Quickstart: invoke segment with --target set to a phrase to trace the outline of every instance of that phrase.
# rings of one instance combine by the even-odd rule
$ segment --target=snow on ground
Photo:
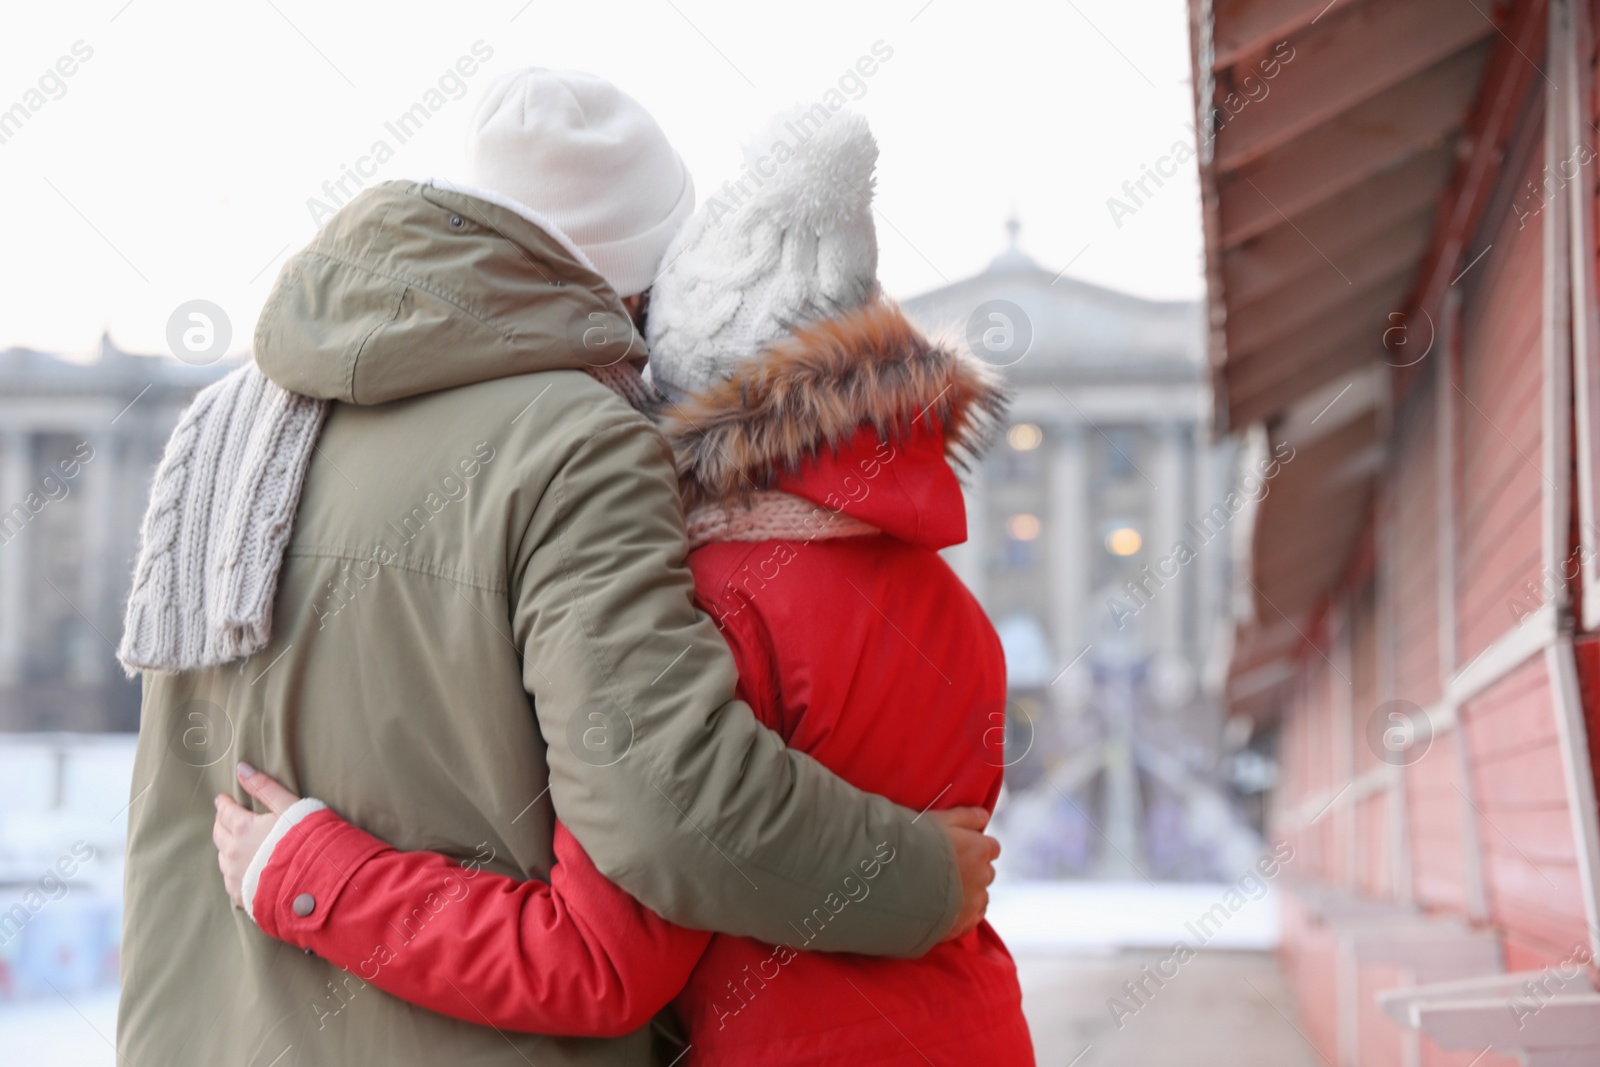
[[[997,881],[992,890],[988,920],[1013,951],[1038,953],[1095,951],[1116,948],[1170,948],[1180,940],[1193,949],[1204,947],[1244,950],[1271,950],[1278,944],[1279,900],[1271,889],[1255,894],[1223,883],[1019,882]]]
[[[123,865],[134,743],[133,735],[0,735],[0,1062],[18,1067],[108,1067],[115,1063],[116,975]]]
[[[70,1002],[59,996],[0,1003],[0,1059],[15,1067],[115,1067],[116,1055],[111,1043],[114,1039],[118,996],[115,988],[71,995]]]

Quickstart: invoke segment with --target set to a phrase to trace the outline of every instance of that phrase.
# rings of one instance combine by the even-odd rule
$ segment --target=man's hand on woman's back
[[[975,928],[983,918],[988,904],[988,887],[996,877],[993,864],[1000,854],[1000,843],[982,832],[989,820],[989,812],[980,807],[959,807],[930,813],[942,826],[954,850],[963,889],[963,903],[949,937],[959,937]]]

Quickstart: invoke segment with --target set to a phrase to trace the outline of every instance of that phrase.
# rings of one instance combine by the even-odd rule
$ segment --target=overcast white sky
[[[306,200],[385,134],[384,123],[412,106],[480,39],[494,56],[373,179],[461,175],[463,131],[478,93],[497,73],[531,64],[585,68],[613,79],[653,111],[691,168],[702,200],[738,168],[740,143],[779,107],[816,100],[880,39],[893,50],[854,105],[869,118],[881,145],[878,199],[883,281],[901,299],[979,271],[1004,247],[1004,219],[1014,209],[1022,221],[1022,247],[1048,270],[1157,298],[1193,298],[1202,292],[1197,187],[1192,161],[1118,228],[1105,201],[1181,141],[1193,143],[1183,0],[808,0],[804,3],[692,0],[329,3],[325,0],[98,0],[90,3],[30,4],[9,11],[0,46],[0,112],[23,101],[61,56],[93,51],[0,150],[0,194],[6,206],[0,260],[0,348],[23,344],[85,359],[104,328],[127,350],[164,351],[166,321],[175,306],[198,297],[219,303],[231,317],[236,349],[247,345],[256,315],[282,260],[315,233]]]

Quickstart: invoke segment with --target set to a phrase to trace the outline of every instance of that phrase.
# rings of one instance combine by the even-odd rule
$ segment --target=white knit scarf
[[[254,654],[268,644],[278,579],[304,481],[330,402],[291,393],[272,383],[251,362],[200,392],[174,429],[157,470],[141,533],[141,546],[117,656],[130,677],[141,670],[186,671],[210,668]],[[644,409],[649,392],[631,363],[588,371],[634,407]]]

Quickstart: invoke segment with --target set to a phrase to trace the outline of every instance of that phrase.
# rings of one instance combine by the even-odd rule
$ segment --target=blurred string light
[[[1030,451],[1038,447],[1042,443],[1043,437],[1042,431],[1039,426],[1031,423],[1021,423],[1011,426],[1006,437],[1011,448],[1020,452]]]
[[[1137,553],[1142,546],[1142,537],[1138,530],[1125,526],[1113,530],[1106,536],[1106,545],[1109,551],[1118,556],[1123,557],[1131,556]]]
[[[1036,516],[1026,513],[1012,515],[1007,522],[1007,531],[1010,537],[1019,541],[1031,541],[1036,539],[1040,534],[1042,528],[1040,521]]]

